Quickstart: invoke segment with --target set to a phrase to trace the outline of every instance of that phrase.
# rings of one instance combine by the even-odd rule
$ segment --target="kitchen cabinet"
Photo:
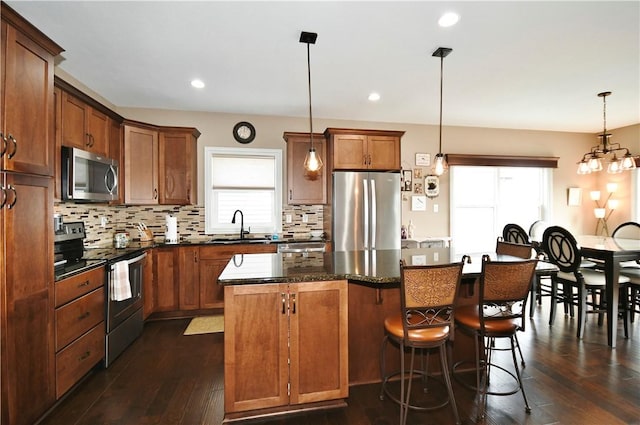
[[[56,357],[56,399],[60,398],[88,372],[105,357],[105,297],[104,293],[105,277],[104,266],[58,281],[55,286],[55,335]]]
[[[322,134],[314,134],[314,147],[317,153],[325,164],[318,172],[311,173],[304,169],[304,161],[310,148],[310,140],[309,133],[300,133],[286,132],[282,135],[287,144],[287,201],[289,205],[294,205],[305,204],[309,205],[316,204],[326,204],[327,200],[327,184],[328,176],[326,162],[326,140]]]
[[[54,159],[54,57],[63,50],[2,2],[0,6],[0,142],[0,249],[2,255],[0,262],[0,423],[8,425],[32,424],[55,403],[54,294],[53,257],[53,187]]]
[[[348,396],[348,364],[347,281],[326,281],[292,283],[233,285],[225,286],[225,326],[224,339],[225,355],[224,384],[225,419],[235,419],[252,416],[252,411],[268,408],[290,411],[302,408],[304,404],[343,399]]]
[[[61,129],[62,145],[74,147],[97,154],[101,156],[109,156],[109,120],[106,114],[92,107],[78,98],[65,91],[62,91],[61,108]]]
[[[124,192],[126,204],[158,204],[158,157],[159,153],[158,138],[158,132],[157,128],[129,124],[125,121],[124,130],[124,179],[125,185]]]
[[[179,259],[178,256],[178,247],[174,248],[155,248],[153,254],[153,273],[154,283],[153,298],[154,312],[173,311],[177,311],[179,306],[179,298],[177,282],[179,282],[179,275],[177,271]]]
[[[118,179],[118,184],[117,188],[118,196],[117,200],[111,202],[114,204],[121,204],[124,202],[123,195],[124,191],[122,187],[123,177],[122,178],[123,164],[124,164],[123,159],[122,124],[117,120],[109,117],[109,157],[118,161],[119,174]]]
[[[200,134],[197,129],[177,127],[161,127],[130,121],[125,121],[124,130],[124,196],[126,204],[162,204],[181,205],[197,203],[197,138]]]
[[[179,310],[192,310],[200,308],[199,273],[199,246],[193,247],[181,247],[177,249],[179,260],[179,280],[177,280],[179,289]]]
[[[145,320],[154,312],[155,306],[155,299],[154,278],[154,265],[155,249],[151,249],[147,251],[147,255],[144,260],[144,264],[143,269],[148,272],[143,273],[143,319]]]
[[[160,204],[183,205],[197,204],[197,140],[200,135],[199,130],[192,128],[172,128],[162,127],[159,133],[159,182]]]
[[[349,129],[327,128],[324,133],[328,141],[328,151],[332,169],[341,170],[364,170],[397,171],[401,169],[400,155],[401,149],[401,138],[404,132],[398,131],[360,130]]]

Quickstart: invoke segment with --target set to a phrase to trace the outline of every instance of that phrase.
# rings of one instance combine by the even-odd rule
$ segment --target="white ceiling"
[[[443,125],[450,125],[588,132],[602,131],[602,100],[595,95],[603,90],[614,93],[607,99],[607,127],[611,129],[640,123],[640,1],[493,2],[307,1],[202,1],[196,2],[174,1],[101,2],[89,1],[10,1],[5,2],[65,49],[58,61],[58,66],[118,107],[136,107],[286,116],[308,116],[306,45],[298,42],[301,31],[318,32],[318,42],[311,46],[313,117],[384,122],[438,124],[440,60],[431,54],[439,46],[454,48],[444,62]],[[437,18],[445,11],[455,11],[462,17],[456,26],[444,29],[437,26]],[[200,91],[189,86],[191,78],[201,78],[207,86]],[[380,92],[381,100],[375,104],[366,100],[370,91]]]

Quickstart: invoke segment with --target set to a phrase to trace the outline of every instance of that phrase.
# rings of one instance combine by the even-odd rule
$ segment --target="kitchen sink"
[[[210,239],[207,243],[218,244],[230,244],[251,243],[267,243],[271,242],[271,239],[264,237],[247,237],[243,238],[235,237],[222,237],[218,238],[214,238]]]

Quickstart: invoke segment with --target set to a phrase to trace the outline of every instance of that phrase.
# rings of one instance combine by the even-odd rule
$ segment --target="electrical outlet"
[[[302,222],[304,223],[308,223],[308,216],[307,214],[303,214],[302,217]]]
[[[103,216],[102,218],[101,216],[101,221],[100,221],[102,229],[103,228],[105,228],[108,222],[108,218]]]
[[[285,222],[288,223],[292,223],[292,215],[290,214],[286,214],[285,217]]]
[[[440,261],[439,260],[439,254],[438,252],[434,252],[433,254],[433,258],[434,262]]]
[[[433,211],[434,213],[438,213],[439,209],[439,208],[438,204],[433,204]]]

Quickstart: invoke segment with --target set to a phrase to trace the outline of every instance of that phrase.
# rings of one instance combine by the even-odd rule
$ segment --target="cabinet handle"
[[[1,131],[0,134],[0,139],[1,139],[3,143],[2,150],[0,153],[0,157],[4,156],[5,153],[7,149],[7,140],[3,133]]]
[[[363,164],[366,165],[367,165],[367,156],[365,153],[363,156]]]
[[[292,191],[290,188],[289,193],[289,200],[292,200]]]
[[[158,191],[156,187],[154,190],[154,194],[153,199],[157,199],[158,197]]]
[[[293,306],[292,304],[292,313],[295,314],[296,312],[296,296],[295,294],[291,294]]]
[[[17,193],[14,187],[13,188],[10,184],[7,186],[7,190],[11,190],[13,193],[13,202],[9,203],[7,206],[8,209],[12,209],[15,205],[17,201]]]
[[[89,357],[91,353],[90,351],[86,351],[86,352],[82,354],[79,358],[79,361],[82,361]]]
[[[83,320],[89,317],[90,316],[90,312],[86,312],[82,314],[78,317],[78,321]]]
[[[282,314],[285,314],[286,310],[286,295],[285,293],[281,293],[282,310]]]
[[[87,280],[83,282],[78,285],[78,288],[85,287],[83,286],[87,286],[91,283],[89,282],[91,281]]]
[[[11,159],[16,154],[17,150],[17,141],[10,133],[9,136],[9,140],[12,142],[13,146],[13,151],[9,154],[8,155],[8,159]]]
[[[195,263],[199,262],[198,261],[198,256],[196,251],[194,251],[193,254],[193,258]]]
[[[2,192],[2,201],[0,204],[0,209],[4,208],[4,207],[6,203],[7,198],[6,189],[3,187],[1,188]]]

